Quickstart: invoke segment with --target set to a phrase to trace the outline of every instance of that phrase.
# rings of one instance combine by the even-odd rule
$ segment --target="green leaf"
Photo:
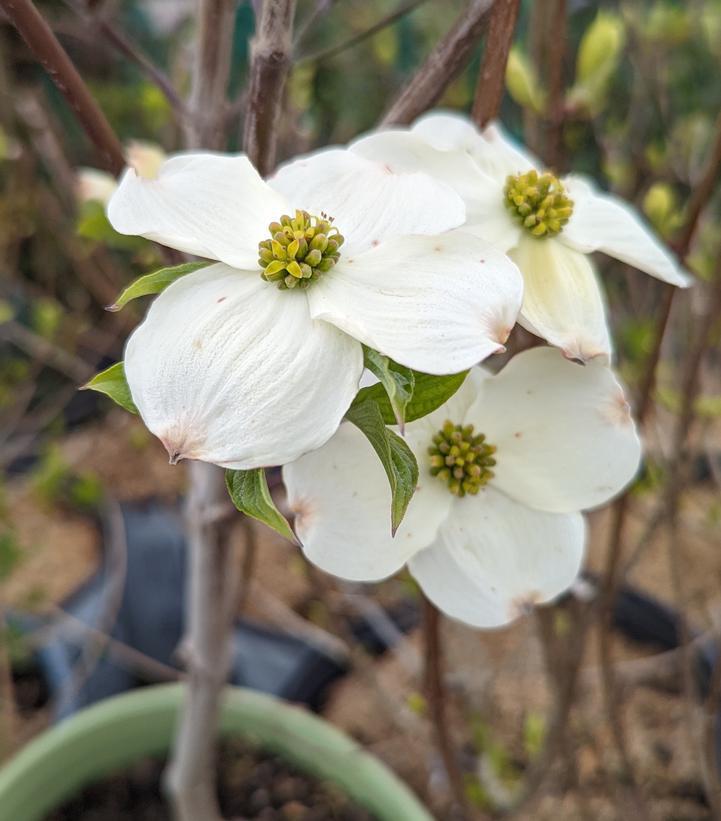
[[[393,412],[395,420],[402,432],[404,428],[406,409],[413,396],[415,384],[415,375],[411,369],[396,363],[388,357],[364,345],[364,363],[366,368],[376,375],[385,390]]]
[[[391,514],[392,532],[394,536],[403,518],[417,485],[418,477],[418,466],[414,455],[406,443],[402,438],[386,427],[379,405],[375,401],[369,400],[358,404],[354,402],[346,415],[347,419],[357,426],[366,436],[378,455],[388,477],[392,493]]]
[[[268,487],[264,468],[250,470],[226,470],[225,477],[228,493],[236,508],[241,512],[265,524],[290,541],[297,543],[297,540],[290,526],[284,517],[278,510],[273,501]]]
[[[122,360],[94,376],[88,383],[80,389],[84,390],[89,389],[105,394],[115,402],[129,412],[137,414],[137,409],[132,399],[129,387],[126,378]]]
[[[195,261],[169,267],[165,267],[154,272],[138,277],[122,291],[114,303],[106,307],[106,310],[115,312],[120,310],[129,302],[140,297],[160,293],[169,285],[177,279],[210,264],[208,261]]]
[[[436,376],[412,370],[414,381],[414,388],[412,396],[405,407],[405,422],[410,422],[423,417],[435,410],[447,401],[461,386],[469,371],[445,376]],[[390,400],[382,384],[376,384],[360,390],[352,403],[351,408],[371,400],[377,404],[385,424],[397,424],[395,414]]]

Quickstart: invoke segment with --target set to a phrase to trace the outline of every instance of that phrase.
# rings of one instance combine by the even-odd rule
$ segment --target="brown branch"
[[[296,66],[331,58],[353,47],[395,23],[428,0],[410,0],[393,12],[387,15],[366,29],[333,46],[300,57],[296,62]]]
[[[520,0],[496,0],[489,15],[488,30],[485,49],[477,83],[472,113],[472,117],[479,127],[483,128],[498,115],[505,88],[505,77],[506,67],[518,16]]]
[[[614,735],[620,751],[624,745],[622,727],[615,707],[614,694],[614,675],[611,660],[610,634],[612,611],[618,585],[621,581],[620,564],[623,550],[624,534],[630,503],[630,490],[627,490],[613,505],[607,561],[599,599],[601,622],[599,649],[603,678],[604,694]],[[718,116],[716,138],[699,185],[689,204],[685,223],[673,246],[678,258],[683,262],[689,253],[701,214],[711,198],[721,174],[721,115]],[[665,284],[665,293],[656,325],[652,349],[647,360],[637,406],[638,425],[641,429],[651,410],[657,370],[677,288]],[[692,417],[694,382],[703,348],[690,351],[690,360],[687,365],[684,392],[684,404],[676,436],[682,436],[681,448]],[[671,541],[675,543],[674,500],[666,497],[664,517],[668,516],[671,523]],[[675,557],[670,554],[672,574]],[[676,584],[677,592],[680,597],[680,586]]]
[[[82,19],[91,28],[95,27],[116,50],[136,64],[141,70],[160,90],[164,95],[175,113],[181,116],[186,114],[185,105],[168,77],[136,46],[127,37],[117,26],[108,20],[96,15],[91,9],[90,4],[84,5],[76,0],[63,0],[66,6]]]
[[[565,111],[564,100],[565,95],[563,70],[566,53],[567,25],[567,0],[555,0],[555,7],[552,11],[553,18],[550,29],[553,40],[552,47],[548,49],[546,64],[548,95],[546,114],[548,121],[546,130],[544,152],[547,165],[559,172],[565,170],[562,166],[563,160],[563,138]]]
[[[224,138],[226,91],[230,71],[236,4],[234,0],[199,0],[197,40],[192,86],[188,104],[188,116],[185,123],[185,141],[188,148],[218,149],[222,147]]]
[[[278,122],[284,86],[291,66],[292,34],[295,0],[264,0],[251,48],[251,59],[248,101],[243,140],[245,151],[260,173],[265,176],[274,168],[277,143]]]
[[[424,683],[437,747],[441,757],[455,801],[466,817],[470,813],[465,793],[463,779],[455,753],[449,728],[446,707],[446,693],[443,670],[443,657],[440,632],[440,614],[435,605],[423,596],[423,637],[425,645],[425,658]]]
[[[96,149],[102,166],[115,175],[119,174],[125,166],[122,146],[104,115],[96,103],[79,74],[47,23],[30,0],[0,0],[0,6],[5,12],[28,46],[65,98]]]
[[[177,821],[217,821],[221,819],[215,788],[214,764],[215,732],[222,688],[226,682],[230,660],[230,644],[229,637],[232,615],[229,608],[222,605],[229,600],[228,576],[233,556],[226,524],[221,527],[213,513],[219,498],[225,495],[223,470],[201,462],[190,462],[190,485],[186,514],[190,565],[187,608],[189,633],[183,650],[187,660],[187,684],[180,726],[176,738],[171,762],[165,774],[165,786],[171,800]]]
[[[392,105],[383,119],[381,125],[408,124],[438,101],[448,86],[468,62],[486,24],[488,12],[494,0],[473,0],[457,19],[447,34],[439,43]]]
[[[679,255],[683,256],[687,255],[692,243],[699,219],[714,191],[721,172],[721,113],[718,114],[715,126],[715,139],[708,160],[692,193],[688,204],[684,226],[679,233],[675,245]]]

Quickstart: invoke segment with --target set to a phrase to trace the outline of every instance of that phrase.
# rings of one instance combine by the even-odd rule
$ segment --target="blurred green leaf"
[[[623,21],[619,15],[606,11],[599,11],[594,21],[587,29],[580,42],[577,58],[575,83],[568,95],[569,106],[586,108],[593,115],[600,112],[605,104],[610,82],[619,65],[625,41],[625,30]]]
[[[6,580],[22,558],[22,551],[17,541],[15,534],[10,530],[6,530],[0,534],[0,581]]]
[[[541,86],[535,71],[525,54],[515,45],[510,51],[506,68],[505,80],[507,89],[511,97],[523,108],[528,108],[537,113],[543,112],[545,104],[545,94]]]

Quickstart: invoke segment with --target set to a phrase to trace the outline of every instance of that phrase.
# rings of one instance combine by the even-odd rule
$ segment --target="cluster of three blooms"
[[[605,503],[633,478],[640,460],[640,444],[623,391],[609,367],[611,348],[602,292],[588,254],[598,249],[672,284],[685,286],[688,277],[629,207],[576,176],[558,180],[493,125],[481,133],[462,116],[438,113],[426,116],[409,129],[385,131],[290,162],[264,182],[243,155],[185,154],[170,157],[148,178],[128,168],[108,206],[108,218],[119,232],[148,237],[173,248],[218,262],[178,279],[153,302],[144,321],[128,339],[124,365],[133,399],[147,427],[161,439],[173,459],[197,459],[239,470],[282,464],[297,533],[308,559],[346,580],[382,580],[406,565],[427,596],[449,615],[481,628],[505,624],[531,603],[550,600],[570,585],[580,569],[586,539],[582,511]],[[420,465],[419,485],[396,535],[388,529],[389,487],[371,444],[343,417],[356,393],[363,370],[362,343],[417,371],[439,375],[472,369],[459,391],[440,409],[407,425],[404,434]],[[476,365],[502,348],[516,321],[550,344],[516,355],[496,377]]]

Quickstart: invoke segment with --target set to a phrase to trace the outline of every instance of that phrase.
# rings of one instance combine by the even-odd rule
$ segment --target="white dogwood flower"
[[[628,205],[617,197],[597,191],[590,181],[573,174],[559,179],[530,154],[518,147],[497,124],[490,124],[482,133],[464,116],[447,113],[432,113],[421,118],[411,129],[380,132],[362,138],[351,146],[352,151],[384,163],[399,175],[421,168],[453,186],[463,197],[468,211],[467,228],[507,252],[519,267],[524,278],[524,301],[519,321],[528,330],[562,349],[568,357],[586,361],[598,355],[609,357],[611,350],[603,294],[588,254],[599,250],[666,282],[683,288],[691,281],[666,248]]]
[[[245,156],[196,153],[174,155],[145,177],[128,168],[108,206],[108,219],[118,232],[147,237],[174,248],[218,261],[175,281],[153,302],[143,323],[132,333],[125,350],[125,371],[134,402],[148,428],[163,441],[173,461],[189,457],[240,470],[285,463],[322,444],[334,433],[356,392],[363,365],[362,342],[411,368],[433,374],[457,373],[502,348],[522,301],[522,280],[516,266],[490,244],[457,228],[466,220],[463,200],[448,186],[421,172],[397,177],[378,163],[343,150],[328,150],[282,167],[269,184],[262,179]]]
[[[346,422],[324,447],[283,468],[290,506],[296,512],[295,529],[309,560],[324,570],[348,580],[367,581],[382,580],[406,565],[425,593],[447,615],[478,627],[494,627],[512,620],[530,605],[551,600],[570,586],[578,574],[584,552],[585,530],[581,511],[604,504],[631,480],[639,467],[640,444],[622,388],[600,359],[583,368],[565,359],[557,349],[541,347],[519,354],[495,377],[479,367],[473,369],[458,392],[446,404],[428,416],[406,425],[405,436],[419,463],[419,485],[395,537],[391,536],[389,524],[390,491],[380,463],[363,433]]]

